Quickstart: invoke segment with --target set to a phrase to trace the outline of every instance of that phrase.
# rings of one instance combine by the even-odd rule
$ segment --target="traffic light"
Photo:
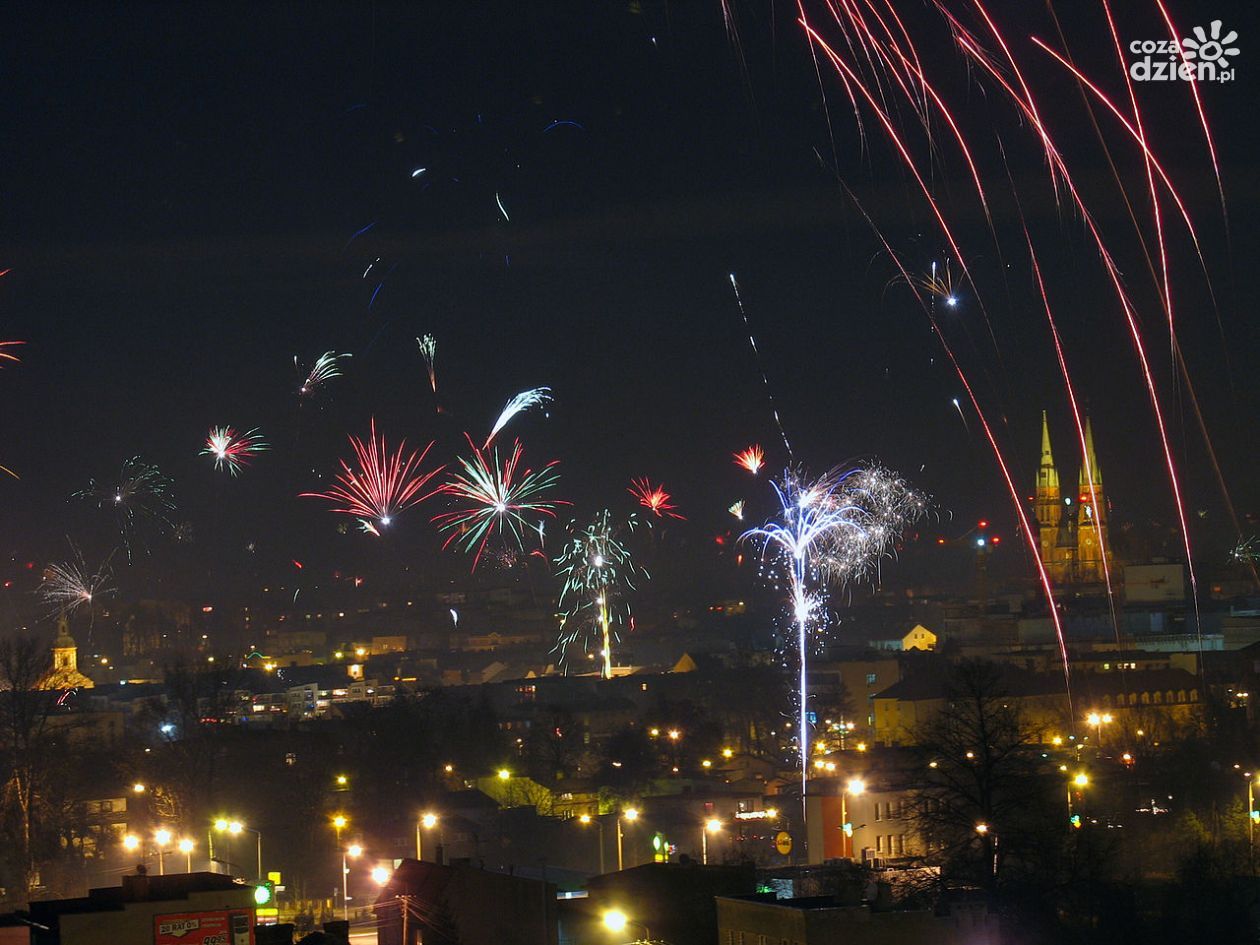
[[[1070,819],[1071,824],[1073,828],[1077,829],[1081,829],[1082,823],[1081,818],[1079,814],[1073,814]]]
[[[260,908],[267,907],[271,907],[275,905],[275,882],[268,880],[257,884],[254,888],[254,897],[255,906]]]

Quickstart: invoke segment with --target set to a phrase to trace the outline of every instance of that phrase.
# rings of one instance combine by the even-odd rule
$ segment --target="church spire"
[[[1090,479],[1092,475],[1094,489],[1099,489],[1102,485],[1102,477],[1095,451],[1091,420],[1088,414],[1085,419],[1084,433],[1085,447],[1085,461],[1082,465],[1079,478],[1079,485],[1083,494],[1090,490]]]
[[[1050,441],[1047,414],[1043,409],[1042,416],[1042,440],[1040,466],[1038,478],[1038,489],[1052,488],[1057,491],[1059,484],[1058,475],[1054,463]]]

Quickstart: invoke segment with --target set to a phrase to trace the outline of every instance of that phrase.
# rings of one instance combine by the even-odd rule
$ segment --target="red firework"
[[[647,476],[639,479],[633,479],[631,486],[628,490],[638,500],[641,505],[649,510],[658,517],[667,517],[682,520],[686,518],[674,511],[677,507],[670,503],[671,494],[665,491],[663,485],[653,486]]]
[[[18,356],[4,349],[12,347],[19,346],[26,342],[20,341],[0,341],[0,361],[6,361],[17,362],[20,360]]]
[[[763,448],[759,444],[755,444],[733,454],[734,462],[756,476],[764,465],[765,457]]]
[[[424,486],[445,467],[439,466],[427,472],[421,472],[420,467],[432,446],[432,441],[421,451],[407,451],[405,439],[390,455],[384,436],[377,437],[374,419],[370,423],[370,434],[367,443],[353,436],[348,437],[357,461],[357,468],[340,459],[341,472],[336,475],[337,484],[325,493],[307,492],[299,496],[321,498],[337,504],[331,511],[375,522],[388,527],[394,516],[434,495],[438,490],[423,492]]]

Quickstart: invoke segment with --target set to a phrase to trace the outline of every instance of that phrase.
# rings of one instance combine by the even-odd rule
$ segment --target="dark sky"
[[[447,461],[465,429],[482,437],[505,400],[521,388],[551,385],[555,409],[514,424],[533,460],[560,458],[564,493],[582,513],[607,504],[628,508],[631,475],[665,480],[697,545],[733,524],[724,509],[739,496],[764,515],[770,497],[730,463],[730,452],[759,440],[779,467],[786,458],[727,278],[735,271],[796,458],[817,470],[853,457],[878,456],[937,499],[944,534],[959,534],[981,515],[1010,532],[1014,516],[971,410],[965,427],[950,401],[963,395],[896,268],[836,182],[838,171],[912,270],[952,255],[869,110],[860,137],[845,92],[823,68],[828,113],[790,4],[729,0],[741,43],[730,42],[719,0],[641,3],[17,4],[7,7],[0,49],[0,270],[0,336],[27,340],[21,363],[0,371],[0,460],[23,475],[0,483],[0,545],[22,561],[64,554],[66,535],[100,555],[114,542],[108,518],[67,496],[138,453],[170,473],[194,546],[167,556],[165,538],[151,543],[164,564],[190,569],[189,586],[207,593],[205,575],[269,576],[299,557],[319,568],[370,566],[388,554],[430,568],[438,542],[427,520],[438,506],[411,511],[383,551],[367,536],[336,534],[336,518],[295,493],[316,486],[372,415],[389,438],[428,442]],[[991,84],[976,86],[939,20],[916,5],[905,13],[992,186],[996,245],[969,190],[965,167],[938,124],[941,158],[929,172],[983,297],[959,279],[960,305],[943,317],[1025,490],[1038,454],[1040,409],[1049,408],[1065,480],[1075,475],[1070,420],[1006,179],[1008,166],[1035,238],[1080,397],[1089,402],[1115,518],[1167,541],[1173,506],[1150,413],[1121,314],[1078,217],[1056,204],[1036,142]],[[1235,84],[1203,86],[1231,211],[1228,243],[1205,149],[1185,85],[1140,88],[1151,136],[1199,224],[1221,326],[1186,238],[1169,222],[1177,316],[1192,377],[1239,514],[1260,508],[1256,482],[1257,338],[1249,261],[1257,256],[1257,194],[1254,23],[1237,21],[1243,48]],[[1219,561],[1234,539],[1183,385],[1172,385],[1167,341],[1135,235],[1077,89],[1026,40],[1033,31],[1058,46],[1043,10],[995,3],[1139,305],[1203,555]],[[233,481],[196,454],[211,423],[262,428],[275,449]],[[1064,4],[1059,11],[1074,54],[1113,94],[1124,95],[1095,5]],[[331,348],[355,355],[323,401],[298,405],[294,365]],[[1098,114],[1120,174],[1145,214],[1142,161],[1107,115]],[[413,339],[429,331],[438,338],[439,417]],[[1155,15],[1125,6],[1122,39],[1160,37]],[[1177,15],[1187,25],[1235,11],[1184,1]],[[926,153],[903,105],[898,126]]]

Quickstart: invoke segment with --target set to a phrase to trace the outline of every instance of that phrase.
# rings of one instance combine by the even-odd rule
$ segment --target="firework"
[[[199,455],[213,455],[216,470],[227,469],[234,478],[244,466],[249,464],[253,455],[269,449],[269,445],[263,440],[256,428],[242,434],[229,427],[212,427],[207,437],[206,443]]]
[[[26,342],[20,341],[0,341],[0,362],[17,362],[21,359],[18,356],[7,349],[22,345]]]
[[[432,391],[436,396],[436,375],[435,370],[436,338],[431,334],[427,334],[422,337],[415,338],[425,363],[427,375],[431,386]]]
[[[729,279],[739,312],[740,312],[757,365],[762,377],[770,409],[789,457],[792,458],[792,449],[784,428],[767,374],[761,360],[761,356],[744,306],[737,281],[734,273],[729,273]]]
[[[389,526],[394,516],[432,496],[437,490],[423,493],[425,485],[445,467],[439,466],[427,472],[421,472],[420,467],[432,446],[432,441],[421,451],[407,451],[404,439],[391,456],[384,436],[378,437],[371,419],[369,439],[365,442],[352,435],[348,438],[355,456],[356,466],[340,460],[341,472],[336,475],[337,484],[326,492],[301,492],[300,497],[321,498],[334,504],[333,512],[350,515],[378,526]]]
[[[367,519],[358,519],[359,525],[361,533],[370,534],[376,537],[381,537],[380,531],[373,522]]]
[[[630,551],[620,536],[632,532],[639,524],[634,514],[623,521],[617,521],[609,510],[603,510],[587,524],[570,523],[570,537],[555,562],[563,582],[559,603],[563,616],[560,633],[554,650],[560,653],[561,663],[566,662],[573,647],[581,640],[585,652],[593,637],[600,647],[601,677],[612,678],[612,644],[618,640],[617,627],[631,625],[631,615],[628,597],[639,577],[646,579],[650,575],[634,564]]]
[[[160,531],[172,530],[174,525],[170,518],[176,507],[172,497],[173,482],[154,465],[146,463],[136,456],[124,461],[116,483],[101,483],[94,479],[90,480],[88,487],[72,494],[74,498],[95,501],[98,508],[113,508],[129,563],[132,559],[132,539],[138,535],[141,525],[150,524]]]
[[[317,358],[298,390],[299,395],[310,396],[318,392],[326,382],[341,375],[339,360],[353,356],[349,353],[338,354],[330,349]],[[294,361],[295,367],[299,366],[295,355]]]
[[[505,405],[482,448],[488,448],[500,430],[518,414],[528,409],[543,406],[552,401],[549,387],[541,387],[524,391],[512,397]]]
[[[744,518],[745,500],[739,499],[728,508],[728,512],[738,520],[742,522]]]
[[[781,508],[775,520],[745,532],[740,538],[760,544],[763,574],[787,588],[797,640],[799,720],[797,739],[801,765],[803,807],[809,752],[807,669],[812,627],[824,624],[827,586],[848,584],[869,574],[897,540],[906,524],[923,512],[924,500],[896,476],[881,468],[861,468],[844,471],[836,470],[816,480],[808,481],[790,470],[773,486]]]
[[[764,465],[765,460],[764,451],[760,445],[755,444],[733,454],[734,462],[756,476]]]
[[[38,592],[43,600],[55,613],[70,614],[84,606],[90,606],[95,599],[106,596],[114,591],[109,557],[94,571],[88,567],[82,554],[75,545],[71,543],[72,559],[59,563],[50,563],[45,570]]]
[[[520,442],[516,440],[505,460],[501,461],[497,447],[490,452],[476,447],[469,436],[468,442],[473,454],[472,459],[458,458],[460,468],[439,491],[451,497],[456,507],[433,518],[441,530],[451,532],[443,547],[459,541],[465,551],[475,551],[473,565],[474,571],[489,541],[496,539],[511,544],[519,551],[524,551],[524,531],[536,527],[526,518],[554,517],[556,506],[567,503],[545,498],[544,494],[557,484],[556,461],[549,462],[537,471],[520,468],[523,452]]]
[[[637,499],[640,505],[646,508],[659,518],[666,517],[683,520],[685,517],[675,511],[676,507],[669,502],[671,496],[662,485],[653,486],[647,477],[632,480],[629,493]]]

